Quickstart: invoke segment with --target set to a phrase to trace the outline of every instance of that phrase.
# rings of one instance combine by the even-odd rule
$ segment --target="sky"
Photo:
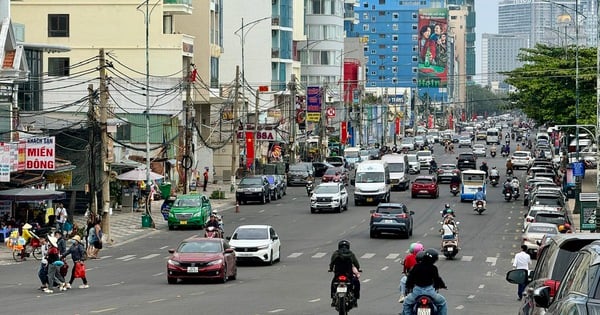
[[[498,4],[500,0],[475,0],[476,24],[476,28],[475,30],[477,35],[476,42],[476,77],[478,77],[481,72],[481,34],[488,33],[497,34],[498,30]]]

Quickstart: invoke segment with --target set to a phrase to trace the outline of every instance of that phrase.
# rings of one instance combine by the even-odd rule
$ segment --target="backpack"
[[[80,260],[82,261],[86,261],[88,259],[87,255],[87,251],[84,249],[82,244],[78,244],[78,250],[80,254]]]
[[[338,257],[335,259],[334,264],[334,269],[336,274],[344,274],[351,275],[352,273],[353,262],[352,261],[352,252],[345,250],[339,250],[338,253]]]

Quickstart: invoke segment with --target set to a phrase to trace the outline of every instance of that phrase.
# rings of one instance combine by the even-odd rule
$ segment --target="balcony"
[[[279,58],[280,56],[279,49],[272,49],[272,58]]]
[[[192,0],[163,0],[163,10],[164,14],[169,15],[191,15],[193,9],[192,4]]]
[[[279,17],[272,17],[271,22],[272,20],[272,26],[278,26],[280,25],[280,21]]]

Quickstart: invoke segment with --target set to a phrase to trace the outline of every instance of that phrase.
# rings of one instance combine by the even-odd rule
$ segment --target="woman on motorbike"
[[[401,295],[398,301],[400,303],[404,302],[406,291],[406,285],[407,275],[417,262],[416,259],[416,255],[420,252],[424,250],[424,247],[420,242],[410,244],[409,250],[409,254],[405,258],[403,262],[403,276],[401,277],[399,289]]]
[[[405,297],[403,308],[403,315],[415,314],[413,307],[416,302],[417,297],[424,295],[429,296],[437,308],[439,315],[447,315],[447,308],[446,299],[436,291],[442,288],[447,289],[446,285],[439,275],[438,269],[434,264],[437,262],[439,255],[435,249],[428,249],[417,254],[417,263],[408,275],[407,279],[406,288],[412,292]]]

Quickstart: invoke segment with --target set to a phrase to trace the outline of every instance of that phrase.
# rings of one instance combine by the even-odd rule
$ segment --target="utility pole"
[[[100,94],[99,121],[101,133],[101,162],[102,170],[100,176],[102,187],[102,218],[102,227],[103,233],[107,234],[109,241],[110,239],[110,215],[109,211],[110,205],[110,192],[109,177],[110,167],[108,159],[108,142],[109,140],[107,132],[108,100],[108,91],[106,69],[105,70],[106,65],[104,49],[100,49],[100,55],[99,59],[100,67]]]
[[[358,146],[362,148],[363,140],[363,135],[362,137],[363,131],[363,121],[362,123],[363,117],[363,99],[360,94],[363,92],[359,90],[358,92],[359,94],[358,113]]]
[[[95,215],[99,214],[98,213],[96,186],[96,160],[95,147],[97,142],[95,137],[96,135],[97,118],[95,106],[94,93],[93,84],[88,84],[88,94],[89,106],[88,115],[89,131],[90,161],[90,172],[89,176],[90,180],[89,185],[89,192],[91,197],[90,204],[90,211]]]
[[[296,151],[295,147],[296,135],[296,92],[297,94],[296,78],[295,74],[291,74],[290,82],[289,84],[289,88],[291,92],[291,100],[289,113],[290,135],[288,143],[289,143],[289,148],[290,152],[289,159],[289,164],[295,164],[296,160]]]
[[[191,162],[190,148],[192,140],[192,136],[191,107],[191,88],[192,80],[191,75],[192,71],[190,69],[191,65],[188,58],[186,59],[187,77],[186,93],[185,114],[185,124],[184,155],[184,159]],[[194,163],[184,163],[184,180],[183,191],[185,195],[188,191],[190,183],[189,177],[190,168]]]
[[[254,136],[254,148],[255,154],[254,161],[252,161],[253,169],[253,174],[256,174],[256,166],[257,168],[256,159],[256,154],[258,145],[258,142],[256,141],[257,137],[259,122],[259,103],[260,99],[259,97],[260,89],[256,89],[255,110],[255,115]]]
[[[232,140],[232,150],[231,173],[231,186],[230,191],[234,194],[236,187],[236,182],[237,160],[237,150],[239,146],[238,141],[237,135],[238,129],[238,119],[239,97],[239,90],[240,70],[239,66],[236,66],[236,75],[234,93],[234,102],[232,106],[232,115],[233,113],[232,128],[233,135]]]
[[[325,159],[323,147],[323,142],[325,135],[325,130],[326,124],[324,114],[324,107],[327,106],[326,103],[325,99],[323,94],[326,94],[327,88],[327,86],[326,86],[320,90],[319,96],[321,100],[319,127],[318,150],[319,157],[319,161],[324,161]]]

